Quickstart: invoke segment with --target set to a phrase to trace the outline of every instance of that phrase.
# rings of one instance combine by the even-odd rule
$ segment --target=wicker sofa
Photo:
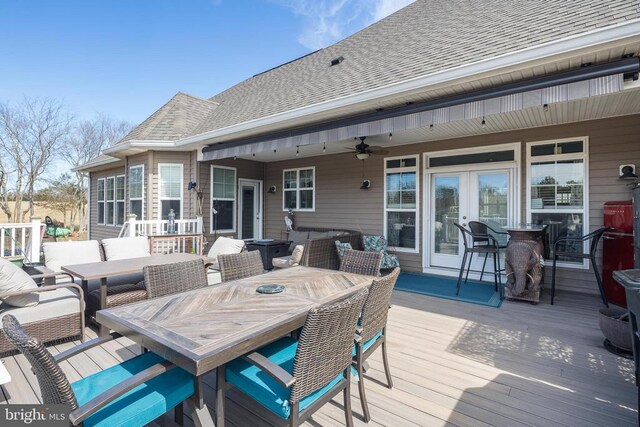
[[[357,231],[341,229],[310,227],[298,227],[293,231],[288,233],[288,239],[292,241],[292,249],[297,244],[304,244],[304,251],[300,265],[337,270],[339,267],[339,261],[335,246],[335,241],[349,242],[353,249],[361,249],[361,233]]]

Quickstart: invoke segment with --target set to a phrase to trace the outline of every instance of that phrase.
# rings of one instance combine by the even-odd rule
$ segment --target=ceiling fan
[[[370,154],[379,155],[388,154],[387,150],[382,149],[382,147],[375,146],[371,146],[365,143],[366,136],[362,136],[354,139],[358,139],[361,141],[354,147],[353,151],[352,151],[359,160],[364,160],[368,158]]]

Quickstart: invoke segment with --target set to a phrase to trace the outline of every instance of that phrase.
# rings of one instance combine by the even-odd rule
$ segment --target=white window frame
[[[282,173],[282,208],[283,212],[287,212],[290,209],[285,206],[285,193],[296,191],[296,208],[290,210],[300,212],[315,212],[316,208],[315,190],[316,188],[316,170],[315,166],[310,166],[306,167],[284,169]],[[312,182],[313,186],[310,188],[306,187],[302,189],[300,187],[300,170],[313,170],[313,178]],[[300,204],[300,190],[306,191],[311,190],[312,192],[312,197],[313,209],[305,208],[303,209],[299,208]],[[285,189],[285,173],[296,171],[296,180],[297,184],[295,189]]]
[[[114,187],[114,197],[115,201],[114,212],[114,221],[116,226],[120,226],[124,225],[125,220],[126,216],[126,183],[127,185],[125,174],[115,176]],[[122,178],[123,182],[123,198],[118,200],[117,196],[117,188],[118,178]],[[118,203],[123,203],[123,218],[119,222],[118,213]]]
[[[97,215],[96,220],[97,225],[106,225],[106,196],[105,198],[106,192],[106,178],[99,178],[96,182],[96,195],[97,193],[96,202],[97,203],[96,210]],[[98,211],[100,210],[100,204],[102,204],[103,221],[99,223],[99,215]],[[99,189],[100,187],[99,182],[101,181],[103,182],[102,187],[102,200],[100,200]]]
[[[144,164],[140,164],[142,165],[137,165],[129,167],[129,179],[126,183],[126,191],[129,196],[129,202],[126,211],[130,214],[132,213],[131,206],[131,201],[141,201],[141,217],[135,219],[140,220],[144,220],[144,203],[145,189],[144,182],[145,184],[144,168]],[[141,181],[141,197],[132,198],[130,192],[130,187],[131,181],[130,183],[131,171],[133,169],[142,169],[141,176],[142,180]]]
[[[180,219],[184,219],[183,213],[184,209],[184,165],[180,163],[158,163],[158,191],[157,214],[158,220],[162,220],[162,201],[167,200],[180,200]],[[163,166],[180,167],[180,198],[174,198],[176,197],[170,198],[162,197],[162,187],[161,170]]]
[[[116,211],[115,213],[116,205],[116,176],[110,176],[106,177],[105,186],[105,225],[112,226],[116,226]],[[106,217],[108,210],[107,208],[109,203],[113,203],[113,215],[112,222],[108,222],[108,218]],[[113,180],[113,192],[111,201],[108,200],[108,184],[109,180]]]
[[[406,248],[389,246],[389,250],[396,252],[415,253],[420,253],[420,214],[419,210],[420,204],[420,154],[411,155],[388,157],[384,157],[384,173],[383,178],[384,182],[383,205],[383,235],[388,241],[388,212],[415,212],[415,248]],[[416,180],[416,201],[415,208],[387,208],[387,173],[402,173],[404,172],[415,172]],[[406,159],[412,158],[416,160],[416,166],[392,168],[387,168],[387,161],[391,160]]]
[[[526,145],[526,214],[527,222],[531,222],[533,213],[581,213],[583,217],[583,235],[589,233],[589,163],[588,136],[581,136],[581,137],[554,139],[541,141],[529,142]],[[531,209],[531,165],[532,161],[538,162],[545,161],[558,161],[561,160],[582,160],[584,171],[583,194],[583,209],[570,208],[566,209]],[[531,157],[531,148],[538,145],[557,144],[578,141],[582,141],[583,145],[583,153],[577,153],[559,154]],[[562,268],[583,269],[589,269],[589,260],[585,258],[581,264],[558,261],[557,266]],[[589,242],[583,243],[583,252],[587,253],[589,249]]]
[[[233,220],[232,218],[233,225],[232,229],[217,229],[216,232],[229,233],[235,233],[237,226],[237,218],[238,210],[237,212],[238,179],[237,168],[217,165],[210,165],[210,198],[211,204],[210,208],[213,208],[213,200],[228,201],[233,201]],[[234,198],[214,198],[214,181],[213,183],[214,175],[214,169],[225,169],[234,171]],[[213,232],[214,226],[213,209],[210,209],[210,228]]]

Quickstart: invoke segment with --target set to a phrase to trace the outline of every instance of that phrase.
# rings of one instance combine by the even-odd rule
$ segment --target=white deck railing
[[[0,257],[8,257],[23,256],[32,262],[39,262],[42,237],[44,226],[39,217],[33,217],[30,223],[0,223]]]
[[[168,220],[138,220],[134,218],[130,218],[123,226],[118,237],[151,236],[168,235]],[[185,219],[175,220],[175,234],[201,234],[203,231],[203,226],[202,217],[198,217],[194,219]]]

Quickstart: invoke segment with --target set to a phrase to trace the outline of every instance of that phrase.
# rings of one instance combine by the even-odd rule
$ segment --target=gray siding
[[[187,191],[187,186],[190,181],[197,181],[196,166],[197,163],[195,151],[184,152],[162,151],[156,151],[152,153],[150,162],[153,166],[151,169],[150,185],[151,193],[148,202],[151,206],[147,219],[159,219],[158,208],[158,165],[162,163],[179,164],[183,164],[183,214],[185,219],[195,218],[196,214],[196,195],[195,191]]]
[[[103,171],[90,173],[90,205],[89,210],[90,220],[89,224],[90,230],[90,239],[99,240],[106,238],[118,237],[121,227],[122,226],[102,225],[97,224],[97,185],[98,179],[124,174],[125,168],[123,167],[116,168]]]
[[[526,178],[526,143],[553,139],[589,136],[589,226],[592,231],[603,225],[603,205],[605,201],[620,200],[629,200],[631,196],[630,188],[617,178],[619,164],[632,163],[640,166],[640,116],[635,115],[608,119],[462,138],[420,143],[390,148],[388,157],[506,143],[520,142],[522,155],[521,170],[522,220],[526,218],[525,188]],[[381,234],[383,230],[383,156],[372,156],[364,162],[364,178],[371,179],[372,183],[370,190],[359,190],[362,179],[362,164],[351,154],[340,154],[267,163],[264,186],[277,185],[277,194],[265,194],[265,237],[279,238],[284,228],[282,204],[282,169],[316,166],[316,212],[295,212],[296,225],[355,229],[364,233]],[[559,281],[558,288],[593,293],[597,292],[593,272],[589,270],[569,269],[559,269],[558,274]],[[421,250],[419,254],[397,253],[405,271],[420,271],[422,267],[422,236],[418,236]],[[419,218],[425,218],[422,209],[424,193],[421,185]],[[420,155],[420,183],[423,183],[424,166]],[[550,284],[550,278],[546,278],[545,283]],[[551,269],[547,268],[545,273],[550,274]]]
[[[125,207],[127,215],[130,213],[129,206],[129,172],[131,167],[142,165],[144,166],[143,205],[143,214],[144,218],[136,218],[139,219],[148,219],[148,203],[147,199],[148,191],[148,181],[147,177],[149,166],[149,153],[142,153],[134,156],[127,157],[126,162],[127,166],[126,173],[126,207]]]

